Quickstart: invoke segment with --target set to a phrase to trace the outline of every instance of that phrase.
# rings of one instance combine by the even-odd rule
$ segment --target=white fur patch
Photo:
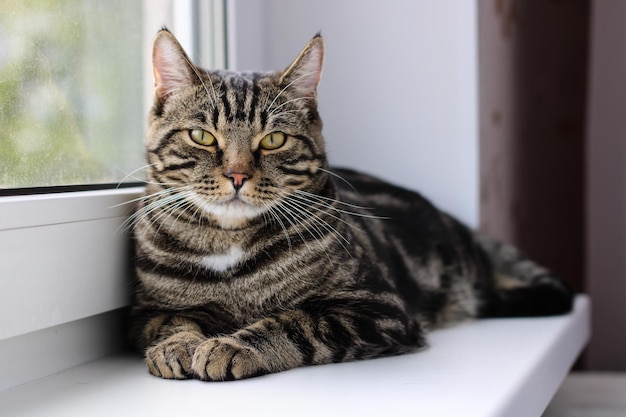
[[[220,221],[228,223],[251,219],[260,215],[263,211],[262,209],[248,205],[240,201],[231,202],[219,205],[206,205],[202,208],[212,214]]]
[[[223,272],[239,263],[242,258],[243,258],[244,252],[241,247],[235,246],[231,246],[228,252],[221,254],[216,254],[204,256],[201,261],[204,266],[209,269],[220,272]]]
[[[208,214],[223,228],[228,229],[241,227],[250,220],[259,216],[266,210],[236,200],[218,204],[212,204],[208,203],[200,196],[194,193],[188,198],[204,212]]]

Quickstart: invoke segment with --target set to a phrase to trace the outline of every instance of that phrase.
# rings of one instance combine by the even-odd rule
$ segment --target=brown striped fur
[[[287,70],[268,73],[209,71],[194,66],[171,33],[162,29],[154,43],[155,103],[150,115],[147,142],[147,191],[132,219],[136,243],[136,288],[133,306],[132,341],[144,353],[150,373],[166,378],[216,380],[240,379],[306,365],[355,360],[411,352],[424,346],[427,330],[478,317],[561,314],[570,310],[572,298],[562,282],[509,247],[476,235],[416,193],[357,172],[328,168],[316,90],[321,74],[324,54],[322,37],[314,37]]]

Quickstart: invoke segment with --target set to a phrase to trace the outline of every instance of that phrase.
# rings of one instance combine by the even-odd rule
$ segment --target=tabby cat
[[[132,340],[144,354],[150,373],[165,378],[195,378],[212,381],[242,379],[308,365],[356,360],[412,352],[424,346],[427,330],[478,317],[561,315],[572,308],[572,295],[560,280],[509,247],[478,236],[416,193],[354,171],[328,168],[316,91],[322,70],[324,46],[321,36],[314,36],[291,65],[278,73],[210,71],[194,66],[172,33],[163,28],[154,41],[155,103],[150,113],[147,140],[147,192],[132,218],[136,243],[136,284],[132,315]]]

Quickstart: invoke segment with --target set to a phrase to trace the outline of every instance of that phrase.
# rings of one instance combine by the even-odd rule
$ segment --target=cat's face
[[[316,88],[321,75],[323,56],[323,42],[320,36],[313,38],[297,58],[285,71],[269,73],[239,73],[223,71],[207,71],[194,66],[171,33],[165,30],[158,33],[154,44],[153,59],[155,79],[155,103],[150,115],[147,141],[148,177],[148,192],[170,200],[190,213],[210,219],[225,228],[239,228],[262,216],[272,215],[272,211],[289,209],[289,196],[296,192],[317,192],[325,181],[327,164],[321,130],[322,124],[317,112]]]

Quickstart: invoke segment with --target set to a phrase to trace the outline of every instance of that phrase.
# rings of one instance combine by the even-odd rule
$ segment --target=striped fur
[[[150,115],[147,145],[147,191],[132,219],[136,241],[136,288],[133,307],[132,339],[145,356],[150,373],[166,378],[216,380],[240,379],[307,365],[346,361],[405,353],[424,347],[426,331],[476,317],[562,314],[570,310],[572,298],[562,282],[509,247],[476,235],[414,192],[394,186],[361,173],[328,168],[317,105],[316,88],[322,71],[323,41],[316,35],[287,70],[267,73],[241,73],[203,70],[193,65],[171,33],[164,29],[157,35],[154,48],[155,104]]]

